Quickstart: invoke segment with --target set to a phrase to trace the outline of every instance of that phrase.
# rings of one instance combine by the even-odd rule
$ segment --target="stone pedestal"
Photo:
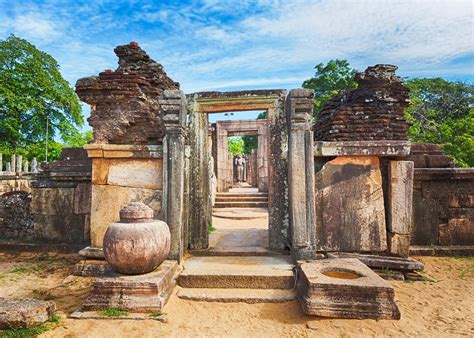
[[[302,263],[299,267],[297,290],[298,299],[305,314],[325,317],[362,319],[400,319],[400,313],[394,301],[394,290],[390,285],[365,265],[357,259],[335,259],[319,260],[308,263]]]
[[[109,308],[117,308],[132,312],[149,312],[162,311],[171,294],[175,284],[174,276],[178,267],[177,262],[166,260],[154,271],[146,274],[133,276],[129,275],[124,275],[112,272],[105,273],[103,277],[97,278],[94,283],[90,294],[83,305],[82,310],[101,310]]]
[[[130,202],[141,202],[153,209],[156,218],[161,219],[163,179],[162,145],[123,145],[101,144],[89,144],[84,147],[92,161],[92,189],[91,212],[91,224],[90,235],[92,247],[102,247],[104,235],[109,224],[119,221],[119,210]]]

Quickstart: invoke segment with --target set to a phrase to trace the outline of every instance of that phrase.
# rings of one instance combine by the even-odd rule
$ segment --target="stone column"
[[[403,257],[409,257],[410,237],[410,231],[412,223],[413,186],[414,168],[414,163],[411,161],[390,161],[388,168],[387,218],[387,224],[388,236],[387,241],[390,254]]]
[[[14,153],[12,156],[11,154],[11,159],[10,163],[11,165],[11,169],[9,169],[13,172],[15,172],[16,168],[16,156]]]
[[[307,259],[314,259],[316,254],[315,242],[316,238],[315,230],[316,226],[315,221],[314,188],[314,165],[312,119],[313,105],[313,91],[305,89],[292,89],[289,94],[286,103],[286,112],[289,125],[288,158],[288,183],[291,244],[292,256],[294,260]]]
[[[19,173],[21,173],[22,169],[22,155],[19,155],[17,158],[16,168],[16,172]]]
[[[26,158],[24,162],[23,169],[24,173],[28,173],[29,171],[29,163],[27,159]]]
[[[228,177],[229,173],[229,169],[232,169],[233,164],[231,159],[230,168],[228,161],[229,161],[228,150],[228,142],[227,131],[222,129],[221,127],[217,121],[216,125],[217,143],[217,192],[223,192],[227,191],[229,178]]]
[[[31,170],[33,173],[37,173],[38,171],[37,164],[37,160],[35,156],[32,160],[31,166]]]
[[[163,144],[163,173],[164,177],[163,198],[163,212],[164,218],[170,229],[171,235],[171,246],[169,258],[181,262],[184,250],[183,244],[184,240],[183,236],[184,232],[184,189],[185,151],[186,105],[186,99],[184,93],[179,90],[165,90],[160,99],[165,133]]]
[[[268,150],[267,143],[267,126],[264,128],[260,128],[258,135],[257,156],[257,182],[259,191],[264,192],[268,192],[268,162],[267,158],[268,154],[267,155]]]

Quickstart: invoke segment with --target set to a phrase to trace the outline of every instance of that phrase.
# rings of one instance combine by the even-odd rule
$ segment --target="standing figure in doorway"
[[[241,155],[239,155],[235,160],[235,164],[237,168],[237,180],[239,183],[245,181],[245,166],[246,162],[245,158]]]

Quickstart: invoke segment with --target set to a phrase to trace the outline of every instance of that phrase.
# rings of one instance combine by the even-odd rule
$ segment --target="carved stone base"
[[[83,310],[100,310],[108,308],[118,308],[132,312],[148,312],[161,311],[169,298],[174,287],[175,283],[175,275],[178,265],[176,261],[172,261],[166,260],[153,272],[141,275],[136,275],[132,276],[115,273],[109,273],[95,280],[91,293],[83,305]]]
[[[305,314],[325,317],[362,319],[400,319],[400,313],[394,301],[394,291],[392,287],[363,263],[356,259],[330,259],[314,261],[309,263],[302,263],[299,267],[297,290],[298,299]]]

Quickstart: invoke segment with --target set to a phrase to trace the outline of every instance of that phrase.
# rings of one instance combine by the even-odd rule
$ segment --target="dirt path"
[[[241,303],[227,304],[184,301],[173,295],[165,309],[169,320],[167,324],[150,320],[142,321],[120,320],[81,320],[63,319],[55,329],[44,334],[43,337],[142,337],[151,336],[184,337],[233,336],[237,337],[324,336],[346,337],[363,336],[410,336],[441,337],[466,335],[474,336],[474,259],[417,257],[426,264],[425,274],[432,278],[434,282],[391,282],[396,292],[396,300],[403,318],[399,321],[320,319],[304,316],[296,302],[281,304],[247,304]],[[19,297],[23,296],[52,299],[57,302],[60,311],[69,312],[80,305],[88,291],[90,279],[67,277],[71,264],[78,258],[73,255],[39,259],[32,256],[14,256],[0,255],[0,296]]]

